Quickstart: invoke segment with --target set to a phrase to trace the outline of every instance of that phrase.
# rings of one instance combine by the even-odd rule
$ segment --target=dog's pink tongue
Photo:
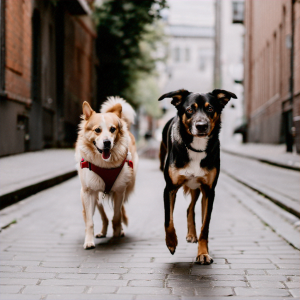
[[[104,150],[102,153],[102,158],[104,159],[108,159],[110,156],[110,151],[109,150],[107,151]]]

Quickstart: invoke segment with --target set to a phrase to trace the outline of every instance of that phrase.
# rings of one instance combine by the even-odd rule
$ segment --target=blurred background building
[[[81,110],[81,104],[85,100],[93,103],[95,95],[95,75],[96,62],[94,49],[95,31],[91,18],[91,11],[86,0],[58,1],[1,0],[1,84],[0,91],[1,95],[0,106],[0,156],[50,147],[69,147],[73,145],[77,135],[77,127]]]
[[[245,110],[248,123],[247,138],[248,142],[277,144],[286,142],[288,152],[293,150],[293,137],[299,154],[300,150],[300,0],[282,0],[272,1],[264,0],[262,1],[245,1],[245,71],[244,75],[245,99]]]
[[[137,123],[133,129],[137,138],[152,136],[159,140],[164,123],[175,114],[176,110],[167,99],[158,104],[157,99],[161,94],[183,88],[195,92],[206,93],[218,87],[236,93],[239,99],[232,99],[223,112],[221,138],[222,144],[248,142],[253,143],[286,144],[288,152],[293,150],[293,144],[300,153],[300,0],[255,1],[247,0],[169,0],[167,9],[164,1],[160,0],[162,19],[154,18],[148,21],[139,17],[147,13],[155,1],[147,0],[140,4],[132,0],[122,2],[95,0],[0,0],[1,7],[0,16],[0,156],[53,147],[72,147],[76,139],[82,101],[87,100],[97,110],[105,97],[111,95],[121,95],[134,105],[138,113]],[[101,55],[109,38],[115,53],[107,49],[109,56]],[[135,30],[140,19],[146,29],[141,34]],[[100,23],[107,30],[107,36],[100,35]],[[126,67],[124,72],[117,72],[121,66]],[[130,40],[131,31],[136,35]],[[135,25],[130,21],[131,17],[136,21]]]

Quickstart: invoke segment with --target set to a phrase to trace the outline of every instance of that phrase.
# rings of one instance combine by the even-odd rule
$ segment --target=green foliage
[[[98,78],[98,104],[105,100],[107,96],[116,95],[123,97],[133,105],[138,106],[146,101],[140,97],[147,95],[147,99],[151,100],[150,92],[155,98],[156,96],[154,85],[154,77],[155,63],[158,58],[152,58],[156,48],[157,42],[162,40],[163,32],[159,23],[161,9],[166,7],[166,0],[106,0],[101,6],[96,8],[94,14],[97,25],[98,38],[97,41],[97,54],[99,59]],[[151,91],[143,91],[140,89],[149,89]],[[152,109],[152,114],[155,110]]]

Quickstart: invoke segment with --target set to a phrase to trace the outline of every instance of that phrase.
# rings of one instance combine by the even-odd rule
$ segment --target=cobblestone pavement
[[[299,252],[274,232],[246,207],[241,200],[245,187],[234,184],[225,174],[221,174],[217,188],[210,233],[210,252],[215,262],[209,266],[202,266],[194,263],[198,245],[186,243],[186,210],[189,203],[179,191],[174,215],[179,244],[174,257],[170,254],[164,243],[163,210],[162,196],[164,185],[163,175],[158,169],[158,161],[142,159],[140,163],[136,191],[126,206],[130,225],[125,229],[126,237],[112,240],[112,230],[110,225],[107,238],[96,241],[96,248],[92,250],[83,250],[84,232],[81,203],[79,195],[80,185],[77,177],[59,185],[39,193],[17,204],[18,212],[17,222],[1,232],[0,256],[1,262],[0,299],[6,300],[13,299],[127,299],[222,299],[231,296],[237,299],[292,299],[299,298],[300,259]],[[196,222],[199,235],[201,214],[199,201],[196,207]],[[95,234],[102,228],[98,212],[95,212]],[[106,207],[110,221],[112,217],[111,204],[107,202]]]

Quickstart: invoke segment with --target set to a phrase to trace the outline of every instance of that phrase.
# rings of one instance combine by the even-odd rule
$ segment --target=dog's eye
[[[101,131],[101,129],[99,127],[95,129],[96,134],[97,133],[100,133]]]
[[[213,112],[213,107],[212,106],[208,106],[207,111],[209,112]]]
[[[111,127],[110,130],[111,133],[114,133],[116,129],[115,127]]]
[[[192,114],[193,112],[194,111],[190,108],[189,108],[185,111],[189,114]]]

